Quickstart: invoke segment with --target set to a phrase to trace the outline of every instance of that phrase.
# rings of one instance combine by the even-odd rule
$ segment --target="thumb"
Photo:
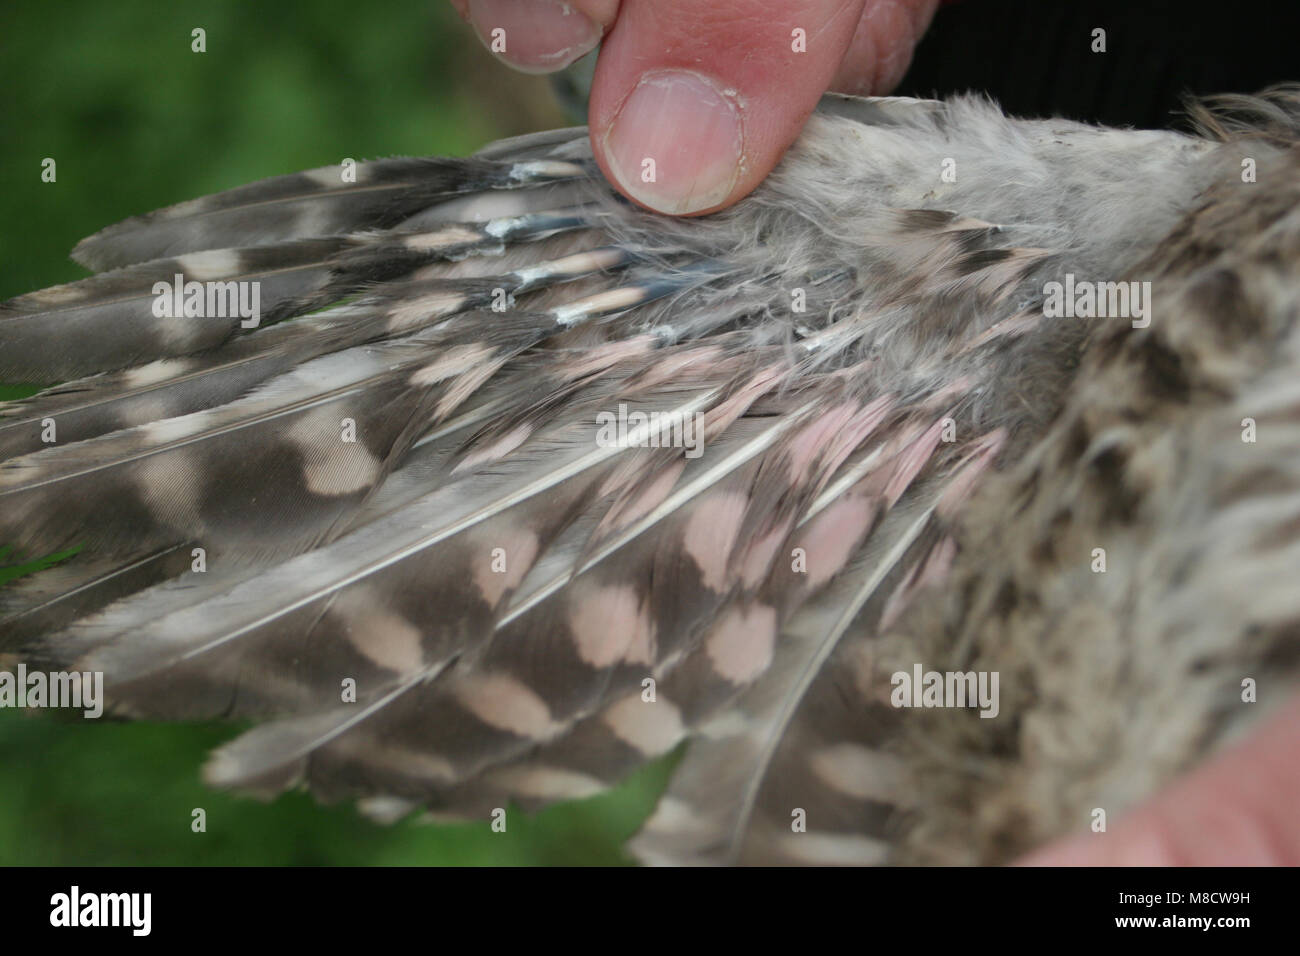
[[[1295,698],[1247,736],[1118,821],[1110,833],[1088,833],[1037,851],[1019,862],[1024,865],[1051,866],[1300,866],[1300,824],[1295,809],[1300,806],[1300,698]]]
[[[835,76],[860,19],[864,0],[733,0],[723,3],[706,0],[624,0],[613,28],[606,37],[596,69],[589,110],[593,151],[604,173],[624,193],[644,206],[670,214],[699,214],[722,208],[752,191],[780,159]]]

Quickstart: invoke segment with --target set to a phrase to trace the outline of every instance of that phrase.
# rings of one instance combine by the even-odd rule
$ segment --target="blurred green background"
[[[465,154],[494,138],[566,124],[543,79],[518,75],[496,64],[442,0],[375,5],[350,2],[204,2],[169,6],[147,2],[8,0],[0,9],[0,155],[4,187],[0,195],[0,299],[84,276],[66,255],[77,240],[123,217],[276,174],[357,159],[396,155]],[[648,813],[666,777],[661,763],[608,796],[554,808],[531,818],[512,811],[506,834],[491,834],[487,823],[466,826],[372,825],[349,806],[321,808],[308,796],[293,793],[269,805],[203,788],[197,774],[208,750],[235,735],[235,727],[95,722],[0,709],[0,865],[181,864],[604,864],[627,861],[620,847]],[[41,182],[41,162],[48,156],[57,161],[57,183]],[[207,810],[207,833],[191,833],[191,810]],[[205,28],[207,53],[191,52],[191,29]],[[0,387],[0,398],[20,397],[33,390]],[[20,570],[0,568],[0,582]]]

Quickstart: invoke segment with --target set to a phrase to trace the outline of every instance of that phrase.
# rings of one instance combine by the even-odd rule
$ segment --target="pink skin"
[[[940,0],[567,0],[450,0],[490,48],[494,28],[504,29],[506,49],[499,57],[517,69],[540,74],[561,69],[603,41],[590,102],[591,141],[599,165],[614,185],[642,206],[679,215],[697,215],[724,208],[750,193],[774,167],[826,90],[884,95],[900,80]],[[1297,698],[1253,734],[1114,821],[1108,834],[1086,833],[1037,851],[1020,862],[1027,865],[1300,865],[1300,702]],[[807,52],[793,51],[795,28],[802,29]],[[647,159],[654,159],[654,182],[645,181]]]
[[[1116,821],[1106,834],[1085,833],[1030,854],[1020,864],[1038,866],[1205,866],[1300,865],[1300,697],[1273,713],[1251,736],[1228,748]]]
[[[498,54],[508,64],[532,73],[561,69],[603,40],[590,101],[589,122],[595,157],[606,176],[633,201],[661,212],[690,216],[720,209],[747,195],[763,180],[798,134],[821,94],[829,90],[859,93],[887,93],[900,79],[940,0],[572,0],[451,0],[491,50],[494,32],[506,49]]]

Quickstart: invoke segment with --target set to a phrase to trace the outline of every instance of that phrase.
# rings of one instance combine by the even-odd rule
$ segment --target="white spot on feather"
[[[396,614],[371,608],[349,636],[352,643],[363,655],[381,667],[403,674],[419,671],[424,665],[421,643],[422,632],[408,621]]]
[[[788,525],[782,524],[772,529],[752,542],[744,555],[741,564],[741,581],[745,587],[750,588],[757,586],[767,574],[776,556],[778,549],[788,535]]]
[[[803,535],[795,543],[804,548],[808,556],[808,588],[817,589],[842,569],[874,519],[878,506],[877,500],[859,495],[848,495],[832,503],[807,526]]]
[[[883,841],[848,833],[808,832],[782,834],[777,840],[780,852],[801,863],[820,865],[866,866],[881,864],[888,858],[889,845]]]
[[[646,642],[654,626],[641,605],[640,599],[634,587],[624,585],[600,587],[575,596],[570,606],[568,621],[579,656],[584,662],[595,668],[607,668],[623,657],[629,646],[636,641]]]
[[[597,778],[563,768],[537,766],[508,768],[488,774],[488,781],[513,793],[532,798],[549,800],[582,799],[602,792],[608,787]]]
[[[705,585],[716,593],[726,589],[731,571],[728,560],[748,504],[748,496],[735,492],[723,492],[712,496],[695,509],[685,530],[684,545],[686,551],[700,568]]]
[[[152,326],[159,339],[159,351],[171,351],[180,352],[191,351],[204,342],[204,322],[193,317],[174,316],[172,317],[156,317]]]
[[[632,640],[628,644],[624,654],[624,661],[630,664],[638,664],[650,667],[656,663],[657,653],[657,644],[653,622],[649,617],[648,613],[641,613],[638,617]]]
[[[533,433],[533,427],[525,423],[518,426],[491,444],[477,447],[452,469],[453,476],[472,470],[482,464],[498,461],[519,447]]]
[[[644,301],[647,293],[636,285],[598,293],[573,303],[557,307],[551,313],[557,323],[565,327],[577,324],[591,315],[621,311],[637,305]]]
[[[462,308],[466,301],[466,296],[460,292],[446,291],[402,301],[394,305],[389,315],[386,328],[390,332],[404,331],[450,315]]]
[[[149,422],[140,427],[140,432],[149,446],[164,445],[191,437],[203,431],[208,422],[210,414],[206,412],[195,413]]]
[[[540,546],[538,536],[527,528],[520,528],[512,534],[497,541],[479,541],[485,553],[474,565],[472,573],[473,581],[487,604],[494,607],[507,591],[516,588],[532,565]],[[500,572],[493,571],[490,551],[498,547],[504,550],[505,570]]]
[[[382,464],[361,441],[344,442],[341,435],[341,415],[337,409],[325,407],[303,415],[288,431],[287,438],[297,445],[304,459],[303,471],[306,487],[314,494],[325,496],[347,495],[369,488],[380,474]]]
[[[548,179],[585,176],[586,174],[582,167],[571,163],[553,160],[534,160],[516,163],[512,166],[509,175],[509,179],[520,182],[529,181],[536,179]]]
[[[302,238],[332,235],[338,231],[335,216],[328,202],[316,202],[308,201],[300,204],[293,230],[296,235]]]
[[[526,216],[510,216],[490,220],[485,224],[484,231],[489,235],[495,238],[502,238],[528,221]]]
[[[458,245],[477,242],[482,238],[478,232],[458,225],[451,225],[432,232],[415,234],[407,238],[403,244],[409,249],[418,252],[434,252]]]
[[[512,676],[500,673],[466,675],[455,687],[453,693],[458,702],[469,712],[489,726],[527,738],[542,739],[554,733],[549,707],[536,693]]]
[[[776,612],[771,606],[755,605],[750,607],[730,609],[715,625],[706,642],[706,651],[715,671],[723,678],[734,684],[741,685],[749,683],[764,673],[771,664],[776,640]]]
[[[192,253],[176,257],[176,269],[183,274],[186,280],[205,281],[237,275],[242,271],[242,258],[237,250],[227,249],[220,249]]]
[[[493,350],[489,347],[479,344],[471,344],[450,347],[435,360],[419,369],[410,376],[409,383],[414,386],[428,386],[468,370],[493,354]]]
[[[128,389],[143,388],[181,375],[190,368],[190,363],[184,360],[174,359],[161,359],[127,371],[123,374],[123,383]]]
[[[657,756],[670,750],[686,735],[679,709],[661,696],[654,702],[644,701],[638,692],[627,696],[610,707],[603,713],[601,719],[618,738],[649,757]]]
[[[367,764],[376,764],[390,771],[406,776],[443,783],[455,782],[458,778],[455,768],[447,759],[438,755],[413,751],[409,749],[384,749],[376,759],[372,750],[368,749],[357,755]],[[373,748],[373,740],[358,738],[359,744],[369,748]]]
[[[678,798],[666,796],[659,801],[655,812],[645,826],[648,831],[669,835],[689,835],[694,834],[709,835],[713,832],[710,824],[699,816],[691,805]]]
[[[142,498],[161,522],[185,528],[192,534],[201,534],[202,524],[198,519],[198,501],[206,486],[204,476],[194,455],[172,452],[166,454],[145,456],[135,464],[132,476]]]
[[[857,744],[844,742],[820,748],[810,758],[810,764],[815,775],[836,791],[857,799],[884,802],[898,802],[898,798],[907,792],[903,785],[904,771],[902,761],[895,755],[867,748]]]
[[[389,795],[380,795],[362,798],[357,801],[358,810],[366,817],[382,824],[391,824],[398,821],[413,811],[416,805],[413,801]]]
[[[319,185],[332,188],[336,188],[344,185],[341,165],[332,165],[305,171],[301,174],[311,181]],[[365,164],[357,164],[355,168],[356,182],[361,183],[367,180]]]

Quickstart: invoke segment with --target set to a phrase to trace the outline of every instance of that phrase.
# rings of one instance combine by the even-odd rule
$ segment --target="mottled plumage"
[[[0,540],[35,556],[81,545],[73,560],[0,591],[0,660],[104,672],[113,712],[155,718],[256,718],[260,724],[215,754],[206,771],[213,784],[271,793],[302,784],[326,800],[357,799],[380,819],[417,811],[487,820],[493,809],[591,795],[689,740],[670,787],[632,849],[651,862],[997,861],[1088,824],[1092,807],[1119,812],[1244,728],[1297,681],[1300,464],[1300,96],[1282,91],[1201,116],[1201,135],[1099,129],[1065,121],[1010,121],[987,102],[829,98],[769,181],[735,208],[698,220],[669,220],[629,207],[598,178],[582,129],[502,141],[468,160],[391,160],[280,177],[126,221],[80,243],[75,256],[100,275],[0,304],[0,379],[63,384],[0,409]],[[1000,673],[1000,713],[892,706],[891,675],[914,666]],[[1151,282],[1150,322],[1045,315],[1047,284],[1066,279]],[[159,316],[153,286],[180,274],[189,282],[259,281],[261,319]],[[631,441],[602,440],[609,415],[630,423]],[[1259,680],[1262,704],[1241,704],[1241,678]]]

